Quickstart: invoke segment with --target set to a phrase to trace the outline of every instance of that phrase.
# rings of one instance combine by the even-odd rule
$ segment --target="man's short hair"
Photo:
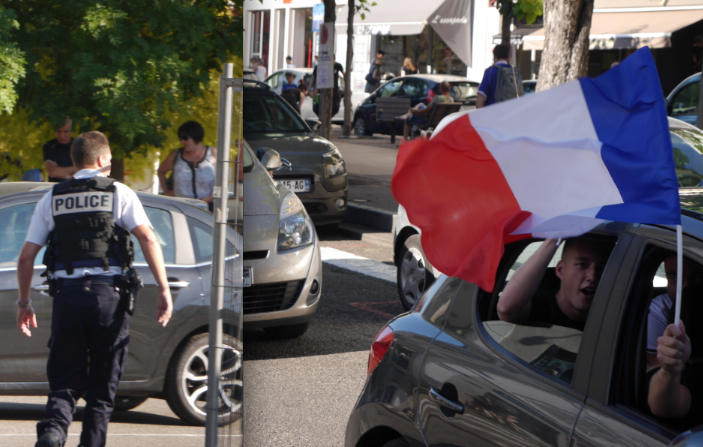
[[[497,58],[495,59],[503,60],[507,60],[509,56],[510,52],[510,50],[508,46],[503,44],[499,44],[495,46],[493,50],[493,55]]]
[[[197,143],[203,142],[204,136],[204,130],[201,124],[195,121],[188,121],[181,125],[178,129],[178,135],[186,135],[191,138]]]
[[[286,72],[285,75],[286,78],[291,77],[295,77],[295,73],[291,72]]]
[[[451,85],[446,81],[442,81],[440,84],[440,92],[443,93],[449,93],[451,89]]]
[[[382,50],[378,50],[376,53],[377,55],[381,54],[379,55],[385,56],[385,52]]]
[[[287,56],[286,59],[287,60],[292,60],[292,57],[291,56]]]
[[[53,130],[58,131],[64,127],[68,125],[70,129],[72,126],[72,119],[71,121],[70,117],[66,117],[64,124],[60,125]]]
[[[71,145],[70,153],[73,164],[77,167],[83,167],[97,164],[99,157],[110,153],[110,149],[108,140],[102,132],[96,131],[92,131],[81,134],[75,139]]]
[[[596,240],[584,237],[575,237],[573,238],[568,238],[564,240],[564,245],[562,253],[562,260],[564,260],[567,254],[574,246],[583,244],[587,245],[597,252],[604,254],[608,258],[614,246],[612,242],[601,240]]]

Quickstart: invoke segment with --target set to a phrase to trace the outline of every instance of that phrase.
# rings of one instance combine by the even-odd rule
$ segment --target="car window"
[[[171,215],[168,211],[161,209],[145,206],[144,209],[150,222],[156,236],[162,249],[165,264],[175,264],[175,241],[173,223]],[[143,252],[139,243],[133,237],[135,255],[134,256],[134,264],[147,264]]]
[[[497,276],[506,280],[497,282],[495,293],[481,292],[478,309],[492,307],[490,311],[483,314],[485,319],[482,323],[487,334],[503,349],[519,360],[550,377],[571,384],[582,337],[582,328],[585,322],[579,322],[569,319],[560,309],[556,295],[561,293],[561,281],[555,269],[564,256],[564,243],[559,247],[554,255],[548,261],[546,270],[538,280],[537,290],[530,300],[531,306],[530,316],[518,323],[499,320],[497,313],[494,309],[505,291],[505,287],[514,277],[519,268],[532,259],[544,242],[540,241],[527,242],[523,242],[506,252],[505,267]],[[468,318],[473,311],[470,307],[472,300],[462,296],[461,290],[457,295],[447,326],[448,329],[453,316],[466,315],[464,324],[469,324]],[[606,262],[615,241],[591,240],[584,242],[589,247],[598,247],[602,262]],[[579,276],[577,287],[582,287],[586,280]],[[579,301],[582,306],[581,288],[575,296]],[[599,261],[599,267],[594,269],[600,277],[602,270]],[[570,248],[568,253],[574,253],[575,248]],[[462,328],[458,327],[455,332],[460,333]],[[593,293],[597,297],[597,289],[593,289]],[[571,265],[576,266],[576,257]]]
[[[478,88],[478,84],[466,82],[453,82],[449,84],[451,85],[450,96],[456,101],[465,101],[472,97],[477,95]]]
[[[698,186],[703,178],[703,140],[700,131],[680,128],[672,128],[670,131],[678,182],[681,187]]]
[[[267,79],[266,83],[271,86],[271,88],[277,91],[281,90],[284,82],[284,72],[280,72],[274,74]]]
[[[671,105],[671,116],[692,115],[698,114],[697,113],[700,89],[700,82],[694,82],[684,87],[672,98]]]
[[[407,98],[425,97],[427,93],[428,88],[427,84],[423,81],[418,79],[411,79],[404,79],[402,83],[402,88],[396,96]]]
[[[213,252],[213,242],[212,227],[192,217],[188,217],[187,219],[196,259],[196,263],[203,263],[211,261]],[[235,251],[233,244],[228,241],[226,243],[226,257],[233,256]],[[227,232],[233,231],[230,227]]]
[[[650,408],[649,386],[653,376],[659,371],[659,361],[657,356],[658,340],[674,318],[675,300],[676,248],[672,244],[667,250],[658,243],[645,246],[640,252],[641,256],[634,276],[625,314],[621,326],[612,387],[614,403],[627,405],[639,416],[676,432],[681,432],[703,424],[703,388],[699,377],[703,374],[703,326],[698,322],[703,311],[703,264],[700,258],[684,250],[684,263],[682,289],[681,318],[690,341],[691,354],[678,382],[690,390],[692,398],[692,406],[687,414],[679,417],[667,417],[654,415]],[[703,247],[699,242],[690,240],[684,235],[684,247],[696,248],[700,257]],[[672,288],[668,288],[671,281]]]
[[[243,133],[275,132],[308,132],[303,121],[294,111],[291,107],[287,105],[281,97],[277,95],[273,96],[245,95],[244,99],[243,110],[247,110],[243,117]]]
[[[380,89],[379,96],[383,98],[395,96],[400,89],[401,85],[401,81],[393,81],[389,82],[384,86]]]
[[[462,282],[460,279],[443,276],[434,283],[425,293],[415,310],[417,312],[422,312],[423,319],[440,329],[444,327],[453,300]],[[428,297],[433,297],[429,303],[425,304],[424,301]]]
[[[24,243],[31,219],[36,203],[29,203],[0,209],[0,240],[2,240],[2,244],[0,244],[0,268],[16,267],[19,254]],[[35,259],[35,265],[41,265],[42,263],[44,248],[42,249]]]
[[[306,86],[307,87],[309,88],[310,87],[310,83],[312,79],[312,74],[305,74],[303,78],[304,81]]]

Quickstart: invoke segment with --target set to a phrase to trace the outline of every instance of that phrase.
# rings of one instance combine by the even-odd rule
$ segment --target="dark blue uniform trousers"
[[[113,411],[116,392],[127,355],[129,316],[119,307],[119,295],[113,286],[96,283],[96,277],[86,277],[82,284],[62,286],[60,279],[54,298],[51,337],[49,343],[50,353],[47,370],[51,392],[48,398],[45,419],[37,424],[37,431],[39,436],[48,431],[54,432],[60,439],[61,445],[65,443],[69,426],[72,420],[77,400],[83,396],[86,402],[80,443],[80,447],[101,447],[106,445],[107,426]]]

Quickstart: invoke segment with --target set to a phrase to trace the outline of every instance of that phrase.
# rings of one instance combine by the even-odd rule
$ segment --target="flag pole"
[[[676,287],[675,316],[674,325],[679,326],[680,317],[681,311],[681,301],[682,279],[683,262],[682,249],[682,226],[677,224],[677,266]]]

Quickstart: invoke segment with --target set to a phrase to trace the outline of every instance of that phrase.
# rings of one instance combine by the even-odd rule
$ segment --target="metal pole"
[[[224,64],[223,76],[220,81],[218,120],[218,136],[217,140],[218,152],[216,183],[213,194],[215,203],[214,212],[213,246],[209,334],[208,367],[208,382],[206,412],[206,447],[216,447],[218,440],[219,386],[220,386],[223,330],[222,321],[222,311],[224,299],[225,265],[225,253],[227,214],[229,159],[231,132],[232,108],[232,87],[227,81],[233,77],[233,63]]]

